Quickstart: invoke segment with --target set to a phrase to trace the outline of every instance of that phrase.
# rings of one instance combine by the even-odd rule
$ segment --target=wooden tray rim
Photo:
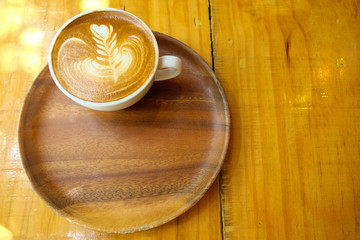
[[[60,216],[64,217],[68,221],[79,225],[91,230],[95,230],[100,232],[113,233],[119,233],[124,234],[139,231],[143,231],[160,226],[180,216],[192,207],[202,198],[212,185],[219,174],[224,162],[228,149],[230,138],[230,123],[231,121],[229,107],[225,94],[221,85],[214,72],[202,57],[190,47],[178,40],[160,32],[153,31],[155,37],[159,37],[178,45],[179,45],[187,51],[191,53],[192,57],[196,57],[199,62],[203,65],[211,76],[212,80],[216,85],[221,97],[224,108],[226,124],[224,125],[225,131],[224,145],[217,165],[214,169],[214,171],[208,182],[197,195],[197,196],[193,198],[193,201],[186,204],[177,211],[163,219],[158,220],[154,222],[129,228],[122,229],[117,231],[104,231],[103,229],[92,226],[91,227],[68,214],[65,214],[53,206],[51,204],[42,193],[35,189],[34,183],[31,172],[27,166],[26,155],[22,144],[23,142],[23,128],[26,108],[29,103],[31,95],[33,94],[34,88],[40,76],[49,70],[48,63],[36,77],[34,81],[31,85],[26,95],[21,109],[21,113],[18,122],[18,144],[23,170],[24,170],[32,188],[44,203],[52,210]],[[158,48],[161,48],[160,44]]]

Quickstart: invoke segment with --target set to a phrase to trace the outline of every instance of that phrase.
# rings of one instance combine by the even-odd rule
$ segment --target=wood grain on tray
[[[170,54],[181,57],[183,64],[183,71],[181,75],[171,80],[154,83],[151,90],[139,103],[125,110],[109,112],[94,111],[83,107],[70,100],[57,89],[46,66],[36,79],[26,99],[20,123],[19,142],[24,165],[29,178],[37,192],[52,209],[70,220],[92,228],[108,232],[129,232],[151,228],[169,221],[187,210],[199,200],[215,179],[222,165],[227,147],[229,135],[229,116],[226,100],[214,74],[207,64],[192,50],[178,41],[162,34],[155,33],[160,47],[160,55]]]

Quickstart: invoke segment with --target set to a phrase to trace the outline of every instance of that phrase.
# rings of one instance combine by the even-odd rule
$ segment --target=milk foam
[[[77,97],[87,101],[102,102],[111,101],[125,97],[133,92],[141,86],[147,79],[150,73],[154,71],[154,58],[155,54],[153,44],[148,37],[140,27],[135,28],[130,24],[125,22],[116,27],[111,23],[102,20],[101,23],[93,23],[89,22],[85,25],[87,29],[83,29],[79,34],[72,34],[71,29],[66,34],[75,36],[64,38],[63,42],[59,43],[56,59],[57,66],[55,69],[60,77],[59,81],[64,87],[68,91]],[[128,28],[123,28],[124,24]]]

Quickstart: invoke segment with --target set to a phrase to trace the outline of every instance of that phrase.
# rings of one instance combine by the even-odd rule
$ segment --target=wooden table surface
[[[170,0],[134,1],[130,0],[50,1],[0,0],[0,7],[0,239],[280,239],[360,239],[360,22],[360,4],[358,0],[247,0]],[[206,195],[191,209],[176,219],[164,225],[147,231],[124,235],[96,232],[71,223],[54,213],[34,192],[22,168],[17,139],[18,121],[25,96],[35,78],[47,63],[48,47],[57,29],[68,19],[79,12],[102,7],[111,7],[124,9],[142,18],[152,30],[167,34],[185,43],[201,55],[215,71],[224,89],[229,104],[231,117],[231,135],[229,149],[220,175]]]

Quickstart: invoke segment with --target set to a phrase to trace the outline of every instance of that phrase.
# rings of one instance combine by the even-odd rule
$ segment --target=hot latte
[[[109,102],[124,98],[139,89],[148,79],[151,74],[155,72],[156,64],[156,43],[146,26],[136,18],[125,12],[112,11],[100,12],[94,12],[90,14],[86,14],[76,19],[65,27],[60,33],[54,44],[51,57],[53,70],[56,77],[63,88],[71,94],[83,100],[93,102]]]

